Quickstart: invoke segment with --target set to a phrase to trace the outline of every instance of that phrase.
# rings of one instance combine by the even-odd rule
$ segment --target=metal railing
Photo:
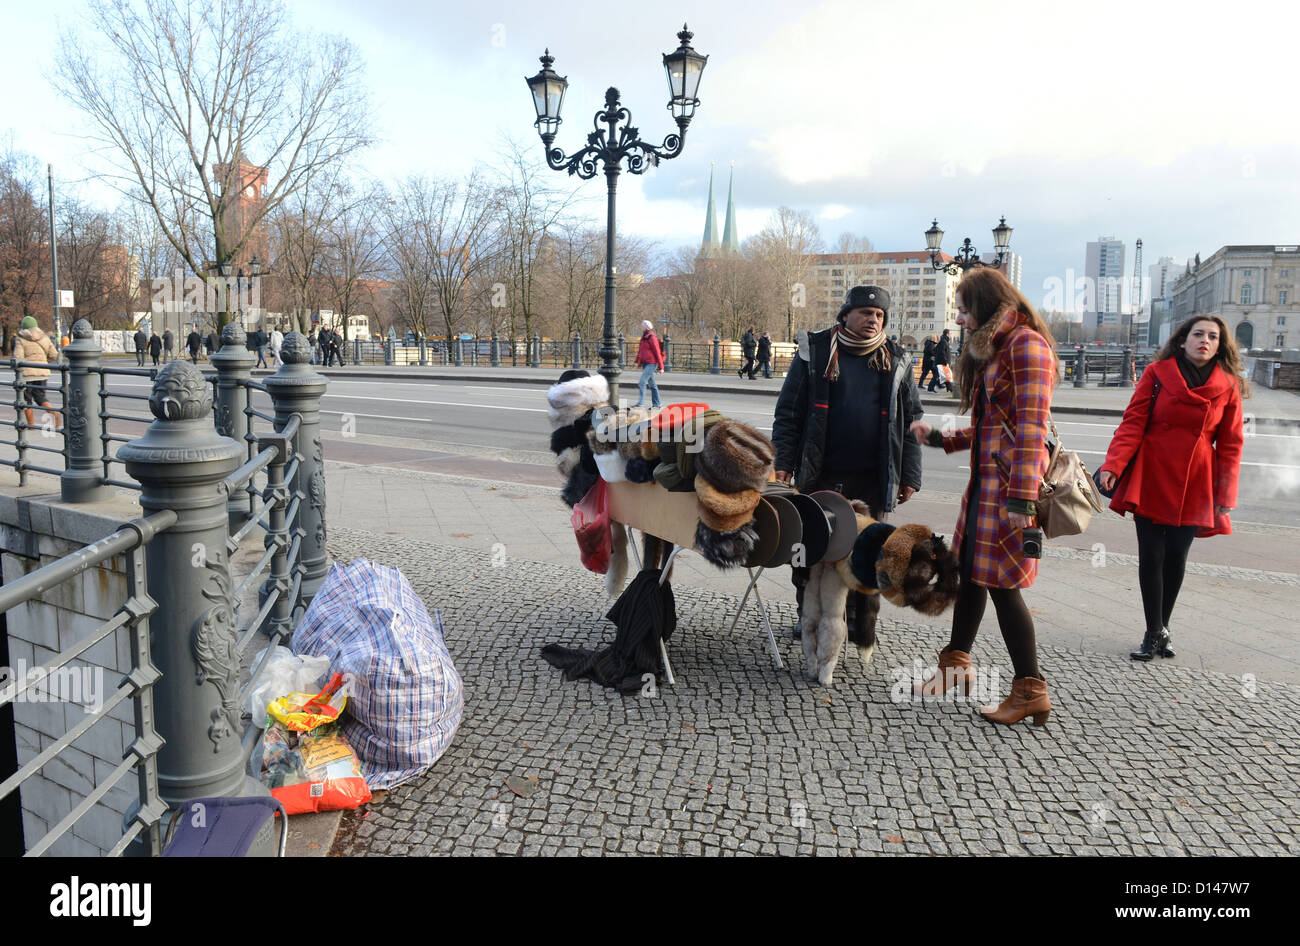
[[[44,853],[135,766],[140,771],[139,798],[128,832],[110,853],[121,853],[140,835],[148,853],[158,853],[157,823],[166,810],[195,797],[247,793],[244,773],[259,727],[245,724],[239,708],[257,683],[273,645],[285,641],[323,579],[329,561],[324,546],[324,478],[318,404],[328,382],[309,367],[310,345],[298,332],[285,339],[280,370],[256,383],[248,377],[255,356],[245,349],[242,328],[228,324],[210,376],[182,360],[157,369],[103,367],[88,324],[78,322],[66,364],[47,366],[66,380],[56,391],[67,391],[63,446],[64,468],[42,467],[26,460],[28,423],[18,402],[23,379],[15,370],[17,420],[11,422],[18,459],[0,461],[15,468],[24,483],[27,469],[61,476],[63,500],[92,502],[112,496],[111,487],[135,489],[145,514],[107,537],[0,589],[0,612],[40,597],[55,585],[127,552],[129,595],[115,617],[46,665],[53,671],[123,627],[132,633],[131,668],[110,705],[137,698],[136,735],[129,758],[26,853]],[[75,727],[0,784],[0,797],[9,794],[84,734],[89,723]],[[229,561],[259,525],[264,532],[262,555],[236,585]],[[150,395],[110,390],[112,376],[148,377],[153,383]],[[136,423],[152,421],[142,437],[110,433],[110,423]],[[240,685],[241,670],[255,642],[268,647]],[[148,403],[150,416],[125,413],[110,398]],[[153,670],[147,617],[158,611],[154,640],[159,667]],[[159,704],[170,710],[154,723],[150,687],[160,690]],[[18,683],[0,693],[0,706],[21,696],[24,688]],[[274,414],[253,406],[257,392],[271,398]],[[180,628],[185,641],[161,639],[158,634]],[[125,466],[126,478],[111,476],[111,463]],[[256,586],[257,607],[244,603]]]

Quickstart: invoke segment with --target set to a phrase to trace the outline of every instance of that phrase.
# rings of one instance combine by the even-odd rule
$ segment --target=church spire
[[[734,160],[731,164],[729,184],[729,189],[722,246],[722,253],[729,255],[739,255],[740,250],[736,228],[734,197]]]
[[[710,258],[718,255],[719,247],[716,224],[716,216],[713,187],[713,166],[711,162],[709,190],[705,227],[699,257]]]

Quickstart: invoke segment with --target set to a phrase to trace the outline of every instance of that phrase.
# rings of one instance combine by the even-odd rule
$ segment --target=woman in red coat
[[[1119,513],[1133,512],[1137,528],[1140,584],[1146,628],[1140,649],[1129,656],[1149,662],[1153,656],[1174,657],[1168,623],[1184,577],[1187,555],[1193,538],[1232,533],[1228,514],[1235,505],[1243,438],[1242,398],[1249,395],[1236,345],[1224,322],[1216,316],[1193,316],[1176,331],[1153,364],[1143,372],[1097,477],[1103,490],[1115,489],[1110,508]]]
[[[1016,673],[1010,696],[1000,706],[980,708],[983,717],[1009,725],[1032,715],[1037,726],[1046,722],[1051,706],[1045,681],[1039,671],[1033,620],[1019,590],[1035,582],[1038,556],[1026,554],[1023,531],[1034,526],[1040,481],[1046,469],[1049,408],[1058,369],[1050,331],[1022,294],[995,268],[979,268],[965,275],[957,290],[958,321],[969,333],[957,367],[962,412],[972,408],[972,426],[946,435],[919,420],[911,425],[919,440],[949,452],[970,449],[971,476],[953,536],[953,546],[959,550],[963,580],[954,611],[950,643],[939,655],[939,673],[916,688],[919,695],[936,696],[959,684],[968,692],[974,679],[970,651],[990,597]]]
[[[647,384],[651,390],[653,408],[661,407],[660,393],[654,376],[656,372],[664,370],[664,357],[660,343],[653,330],[653,324],[648,320],[643,320],[642,325],[643,333],[639,342],[636,364],[643,367],[638,383],[639,397],[635,407],[644,405]]]

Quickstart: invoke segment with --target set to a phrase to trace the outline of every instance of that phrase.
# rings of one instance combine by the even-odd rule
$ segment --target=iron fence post
[[[1081,346],[1076,352],[1073,386],[1077,388],[1081,388],[1085,386],[1086,360],[1086,352]]]
[[[671,371],[671,358],[672,352],[670,335],[665,333],[663,341],[664,373]]]
[[[1123,358],[1121,370],[1121,376],[1119,386],[1123,388],[1133,388],[1134,366],[1133,348],[1126,346],[1123,350]]]
[[[113,491],[103,484],[103,424],[99,409],[103,380],[99,370],[102,350],[94,340],[92,325],[86,320],[81,318],[71,328],[72,342],[62,349],[69,362],[64,391],[64,433],[66,449],[65,471],[61,475],[61,498],[65,503],[92,502],[109,498]]]
[[[579,333],[575,332],[572,341],[572,368],[579,369],[582,367],[582,361],[581,338]]]
[[[323,582],[330,563],[326,549],[325,475],[320,427],[320,401],[328,383],[327,378],[314,371],[309,363],[310,351],[305,338],[294,331],[286,337],[282,351],[282,366],[264,381],[271,394],[275,411],[275,431],[282,431],[294,413],[302,415],[296,448],[299,459],[298,471],[289,489],[302,497],[298,515],[298,526],[303,534],[300,556],[304,571],[301,593],[303,606],[308,605]]]
[[[129,474],[142,484],[140,503],[146,515],[172,509],[179,517],[172,527],[152,538],[146,549],[148,595],[158,604],[151,626],[151,657],[162,675],[154,685],[158,733],[165,741],[158,755],[159,795],[172,807],[203,796],[267,795],[267,788],[245,774],[240,699],[240,665],[227,543],[229,533],[223,480],[241,464],[245,446],[217,433],[212,422],[210,385],[197,367],[177,359],[160,370],[148,402],[155,420],[143,436],[122,446],[119,452]]]
[[[710,374],[721,374],[721,341],[719,332],[715,331],[715,333],[712,344],[712,353],[711,357]]]
[[[426,341],[423,335],[420,335],[418,340],[419,350],[419,366],[427,366],[427,350]]]
[[[497,335],[494,331],[491,336],[490,349],[490,367],[500,367],[500,357],[499,340]]]
[[[291,537],[287,515],[291,495],[284,476],[285,468],[294,454],[294,445],[288,435],[278,434],[259,437],[259,447],[275,446],[277,452],[275,458],[267,467],[267,481],[264,496],[271,504],[268,509],[268,527],[264,540],[264,549],[274,548],[268,576],[259,588],[259,608],[263,607],[268,597],[274,594],[278,596],[263,630],[267,637],[288,640],[293,630],[291,615],[296,602],[290,601],[291,579],[288,563]],[[301,499],[298,508],[302,509]]]
[[[457,332],[451,339],[453,347],[453,364],[458,367],[463,366],[463,358],[462,341],[460,336]]]
[[[532,357],[528,365],[535,368],[541,366],[541,346],[540,335],[535,333],[532,340]]]
[[[215,408],[215,428],[218,433],[241,444],[246,444],[249,431],[249,419],[246,409],[249,405],[249,392],[246,386],[256,359],[246,347],[246,332],[237,321],[230,321],[222,329],[220,350],[210,358],[217,372],[217,398]],[[231,492],[227,501],[229,529],[236,532],[251,513],[251,499],[247,490],[239,489]]]
[[[625,367],[625,355],[624,348],[625,342],[623,333],[619,332],[617,337],[618,351],[618,367],[621,369]]]

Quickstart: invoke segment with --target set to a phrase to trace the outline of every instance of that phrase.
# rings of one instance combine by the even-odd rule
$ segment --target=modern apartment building
[[[1093,291],[1093,307],[1085,310],[1083,318],[1085,327],[1118,326],[1121,322],[1121,301],[1123,297],[1125,254],[1124,243],[1112,237],[1099,237],[1098,241],[1086,243],[1085,275]]]
[[[1019,254],[1009,251],[1005,256],[1002,267],[1003,273],[1016,288],[1023,291],[1022,281],[1023,271],[1023,257]],[[990,265],[995,263],[997,254],[993,252],[981,254],[981,260]]]
[[[954,293],[961,276],[933,270],[927,250],[863,254],[822,254],[810,256],[806,292],[807,313],[799,328],[817,329],[829,326],[842,305],[846,291],[854,285],[867,284],[879,285],[889,290],[891,301],[887,333],[898,337],[908,347],[919,347],[927,335],[940,333],[947,328],[957,335]],[[952,261],[948,254],[941,254],[943,260]]]
[[[1300,298],[1300,245],[1228,245],[1220,248],[1207,259],[1187,266],[1171,287],[1172,305],[1172,323],[1174,328],[1193,315],[1208,314],[1217,315],[1225,321],[1241,348],[1300,348]]]

